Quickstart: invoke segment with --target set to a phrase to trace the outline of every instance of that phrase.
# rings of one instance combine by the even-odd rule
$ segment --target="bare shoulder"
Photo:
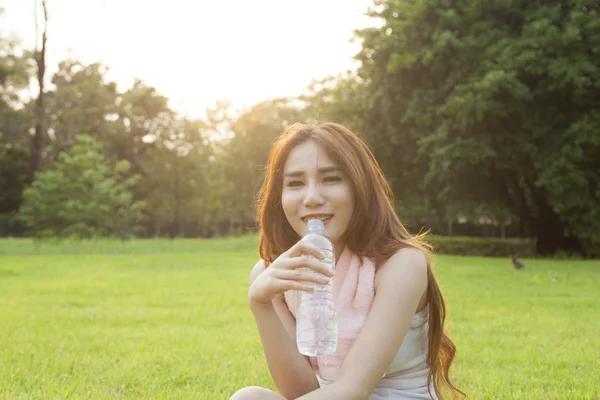
[[[384,260],[378,264],[377,269],[378,273],[381,272],[385,275],[388,275],[388,271],[400,268],[404,269],[408,269],[417,273],[426,273],[427,269],[427,257],[420,249],[406,247],[398,251],[386,260]]]
[[[250,284],[252,284],[257,277],[265,270],[265,264],[264,260],[260,259],[255,265],[252,269],[250,275]]]
[[[420,299],[418,309],[421,310],[426,304],[427,272],[427,258],[425,254],[418,249],[412,248],[404,248],[399,250],[388,259],[378,264],[375,279],[375,288],[376,292],[384,286],[399,287],[407,283],[416,288]]]

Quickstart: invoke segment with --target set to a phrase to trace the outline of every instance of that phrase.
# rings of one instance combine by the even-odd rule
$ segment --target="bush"
[[[582,250],[584,257],[594,259],[600,259],[600,242],[596,241],[584,241],[582,246]]]
[[[23,222],[34,236],[43,238],[62,237],[91,238],[101,236],[116,236],[127,238],[135,235],[137,223],[141,220],[144,203],[133,199],[131,189],[140,179],[139,175],[129,176],[130,164],[124,160],[114,163],[107,161],[102,153],[102,144],[88,135],[79,135],[76,139],[76,144],[66,153],[61,153],[56,161],[49,169],[38,172],[32,185],[25,189],[19,213],[19,220]]]
[[[506,257],[510,257],[514,255],[521,257],[533,257],[535,254],[535,239],[512,238],[508,239],[492,238],[464,237],[436,236],[430,235],[426,240],[434,246],[434,251],[438,254],[475,256]]]

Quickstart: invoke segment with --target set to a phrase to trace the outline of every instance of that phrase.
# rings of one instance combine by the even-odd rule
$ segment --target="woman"
[[[449,369],[455,354],[455,345],[444,332],[445,304],[430,264],[430,247],[418,236],[411,236],[399,220],[394,210],[391,190],[368,146],[347,128],[335,123],[322,123],[317,125],[296,124],[283,133],[273,145],[265,178],[258,200],[258,218],[260,226],[259,247],[261,260],[252,268],[248,302],[257,324],[269,370],[279,393],[258,387],[247,387],[236,392],[231,399],[443,399],[443,394],[465,395],[450,382]],[[298,291],[311,291],[314,284],[326,282],[332,276],[337,311],[347,313],[351,321],[360,321],[358,327],[347,327],[338,316],[339,339],[337,353],[328,357],[305,357],[298,352],[295,340],[295,313]],[[337,262],[334,273],[322,262],[319,249],[300,240],[306,233],[306,221],[311,218],[325,219],[325,234],[334,244]],[[308,267],[322,274],[303,273],[301,267]]]

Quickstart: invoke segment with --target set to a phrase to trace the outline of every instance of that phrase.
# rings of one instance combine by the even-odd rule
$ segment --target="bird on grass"
[[[516,256],[513,256],[512,258],[512,262],[513,266],[516,270],[520,270],[524,268],[524,264],[519,261]]]

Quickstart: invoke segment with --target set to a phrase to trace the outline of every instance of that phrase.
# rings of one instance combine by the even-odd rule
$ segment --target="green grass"
[[[12,239],[0,239],[0,255],[28,255],[71,254],[145,254],[219,252],[252,252],[257,253],[258,235],[251,235],[211,239],[137,239],[122,241],[110,239],[78,240],[56,240]]]
[[[215,240],[100,241],[60,243],[38,243],[27,240],[0,240],[0,399],[226,399],[240,387],[256,384],[273,388],[264,360],[256,328],[246,303],[249,270],[256,260],[256,236]],[[438,256],[436,270],[448,303],[450,331],[458,349],[453,371],[454,381],[474,399],[600,399],[600,266],[598,261],[527,259],[525,271],[514,271],[508,259]]]

